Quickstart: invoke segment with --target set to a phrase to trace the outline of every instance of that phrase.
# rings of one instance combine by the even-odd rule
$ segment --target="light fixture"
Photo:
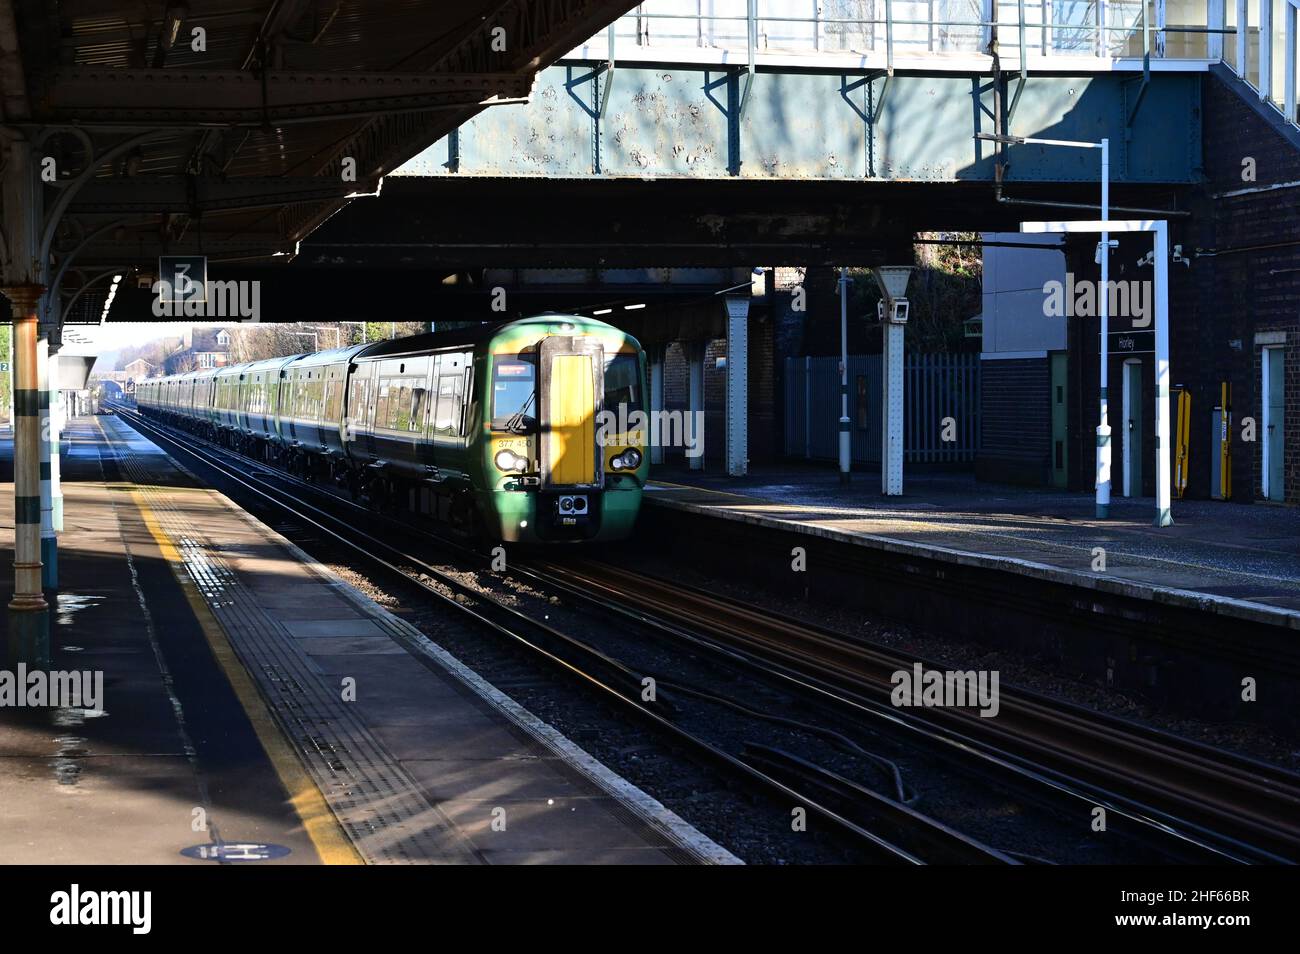
[[[602,309],[597,309],[592,312],[593,316],[598,315],[603,315],[612,313],[613,308],[604,308]]]
[[[638,303],[640,304],[625,305],[623,310],[634,310],[643,309],[647,306],[643,303]]]

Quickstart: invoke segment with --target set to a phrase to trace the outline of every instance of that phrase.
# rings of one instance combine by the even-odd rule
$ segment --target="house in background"
[[[153,371],[155,366],[142,358],[137,358],[126,365],[119,373],[124,375],[127,380],[138,380],[152,376]]]
[[[191,328],[186,329],[176,348],[169,353],[164,361],[167,374],[179,373],[187,371],[223,367],[229,362],[232,339],[228,331],[221,328]]]

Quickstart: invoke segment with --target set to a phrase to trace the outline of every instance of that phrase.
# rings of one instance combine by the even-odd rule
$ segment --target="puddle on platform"
[[[54,741],[59,744],[59,748],[49,763],[56,781],[61,785],[76,786],[81,779],[84,759],[89,753],[88,740],[80,736],[64,735],[56,737]]]
[[[72,625],[76,613],[93,606],[105,599],[103,596],[60,593],[57,598],[56,615],[55,621],[57,625]]]

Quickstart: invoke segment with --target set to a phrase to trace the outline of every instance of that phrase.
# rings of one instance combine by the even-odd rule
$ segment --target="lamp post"
[[[1112,450],[1111,443],[1111,431],[1108,420],[1109,294],[1109,273],[1108,264],[1110,245],[1108,230],[1102,230],[1098,256],[1101,272],[1101,283],[1099,291],[1100,349],[1099,406],[1099,422],[1096,433],[1096,516],[1103,519],[1109,516]],[[1024,144],[1095,149],[1101,149],[1101,223],[1109,223],[1109,138],[1104,138],[1097,142],[1062,140],[977,133],[974,138],[1006,144]]]
[[[847,290],[850,280],[847,276],[847,269],[842,266],[839,281],[841,312],[841,351],[840,374],[841,412],[839,420],[839,459],[840,483],[846,485],[850,482],[851,460],[851,424],[848,408],[848,375],[847,360],[848,356],[847,335]]]
[[[318,332],[323,331],[333,331],[336,339],[336,348],[341,347],[341,330],[337,325],[333,327],[321,326],[307,326],[309,330]]]
[[[304,332],[301,331],[297,332],[289,332],[289,334],[296,336],[309,336],[313,338],[313,344],[312,351],[315,352],[319,350],[318,341],[318,334],[315,332]]]

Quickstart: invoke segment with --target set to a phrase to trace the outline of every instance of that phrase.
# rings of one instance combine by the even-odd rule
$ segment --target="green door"
[[[1285,422],[1284,353],[1283,348],[1269,348],[1265,350],[1266,366],[1266,383],[1267,399],[1266,438],[1269,455],[1267,468],[1268,482],[1266,495],[1268,500],[1284,501],[1284,485],[1283,472],[1285,444]]]
[[[1068,482],[1067,409],[1068,355],[1064,353],[1053,353],[1050,357],[1051,419],[1052,432],[1051,443],[1051,485],[1056,488],[1065,488]]]
[[[1142,366],[1138,363],[1126,363],[1124,367],[1125,379],[1125,388],[1124,393],[1126,401],[1125,414],[1125,460],[1129,469],[1127,482],[1128,496],[1143,496],[1143,426],[1144,418],[1143,409]]]

